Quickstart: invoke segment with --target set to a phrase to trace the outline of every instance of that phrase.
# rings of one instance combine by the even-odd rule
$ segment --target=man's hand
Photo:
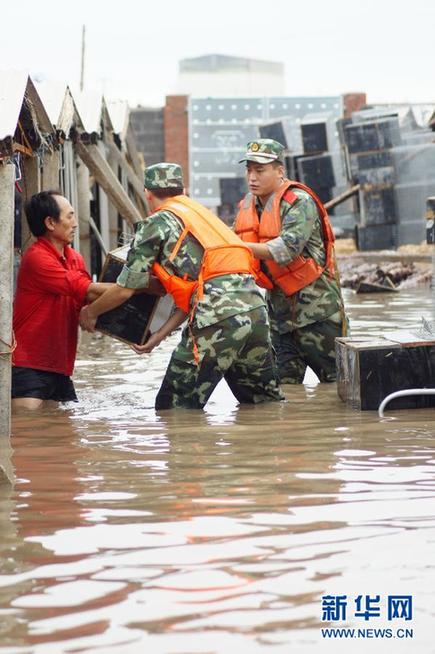
[[[81,308],[79,319],[80,325],[83,330],[90,332],[95,332],[95,327],[97,319],[93,317],[91,312],[90,305],[87,305]]]
[[[158,332],[154,332],[156,333],[152,334],[144,345],[140,345],[134,344],[130,347],[138,354],[150,353],[153,349],[159,345],[163,339],[159,336]]]

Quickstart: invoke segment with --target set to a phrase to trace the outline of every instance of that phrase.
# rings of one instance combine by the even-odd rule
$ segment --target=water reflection
[[[335,652],[345,645],[320,639],[322,594],[413,594],[416,616],[412,652],[431,652],[435,593],[431,579],[435,536],[433,411],[398,412],[393,419],[379,420],[375,414],[355,412],[339,402],[334,385],[286,387],[287,403],[237,407],[224,385],[218,389],[206,411],[169,411],[156,416],[152,404],[172,346],[143,360],[109,340],[92,339],[83,343],[77,383],[82,404],[62,410],[48,409],[35,417],[16,416],[12,425],[16,487],[0,487],[1,560],[0,565],[0,651],[39,654],[79,651],[129,654],[170,652],[174,654],[217,652]],[[353,321],[362,328],[370,318],[371,309],[358,297]],[[403,307],[384,305],[385,320],[391,330]],[[391,644],[377,640],[373,651],[382,652]],[[421,314],[424,299],[407,309]],[[375,626],[390,626],[381,620]]]

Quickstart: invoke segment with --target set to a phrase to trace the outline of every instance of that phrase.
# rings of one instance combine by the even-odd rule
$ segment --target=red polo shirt
[[[91,279],[86,270],[83,257],[69,246],[65,247],[62,255],[47,239],[40,237],[24,254],[20,265],[17,282],[17,289],[14,304],[13,325],[17,346],[13,355],[13,365],[59,373],[69,376],[73,373],[77,347],[79,311],[83,304]]]

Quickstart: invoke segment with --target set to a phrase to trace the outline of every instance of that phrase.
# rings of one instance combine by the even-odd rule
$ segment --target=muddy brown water
[[[433,409],[389,412],[383,421],[373,412],[360,413],[345,406],[337,397],[335,385],[316,385],[311,376],[303,387],[285,386],[287,403],[238,407],[227,387],[219,386],[204,412],[171,411],[156,415],[152,403],[176,337],[145,359],[112,340],[95,336],[82,340],[75,376],[80,404],[63,408],[49,408],[35,414],[14,414],[12,440],[15,484],[0,484],[0,651],[10,654],[54,654],[72,652],[139,654],[143,652],[173,654],[327,652],[434,652],[435,574],[435,426]],[[345,292],[354,335],[417,326],[421,315],[431,318],[431,293],[427,290],[414,290],[395,295],[359,296]],[[412,618],[387,617],[388,597],[412,596]],[[324,596],[345,597],[346,619],[324,621]],[[365,628],[365,635],[350,639],[324,636],[320,630],[327,626]],[[379,609],[379,616],[354,615],[368,600]],[[366,634],[373,628],[392,629],[392,638]]]

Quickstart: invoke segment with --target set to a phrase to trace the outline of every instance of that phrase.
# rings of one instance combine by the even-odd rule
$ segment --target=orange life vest
[[[186,196],[182,195],[171,198],[167,198],[158,211],[169,211],[177,216],[183,224],[183,230],[169,257],[170,262],[174,260],[185,238],[189,234],[196,238],[204,249],[204,253],[197,281],[191,281],[169,273],[160,263],[154,262],[152,269],[168,293],[173,296],[175,304],[185,312],[189,313],[192,294],[197,291],[196,301],[200,301],[203,295],[203,284],[211,278],[234,273],[254,275],[254,259],[250,250],[231,229],[209,210],[200,204]]]
[[[280,267],[273,259],[264,262],[275,284],[288,296],[293,294],[316,280],[327,269],[332,277],[335,269],[333,244],[335,240],[331,225],[325,208],[318,196],[308,187],[296,181],[284,180],[283,184],[268,199],[259,220],[255,203],[255,195],[248,193],[242,201],[235,223],[235,230],[242,240],[248,242],[266,242],[279,236],[281,231],[280,203],[283,198],[290,204],[295,203],[299,197],[290,189],[299,188],[307,192],[313,199],[316,204],[321,221],[325,248],[325,265],[321,266],[313,258],[309,258],[299,255],[288,264]],[[261,263],[257,261],[257,267]]]

